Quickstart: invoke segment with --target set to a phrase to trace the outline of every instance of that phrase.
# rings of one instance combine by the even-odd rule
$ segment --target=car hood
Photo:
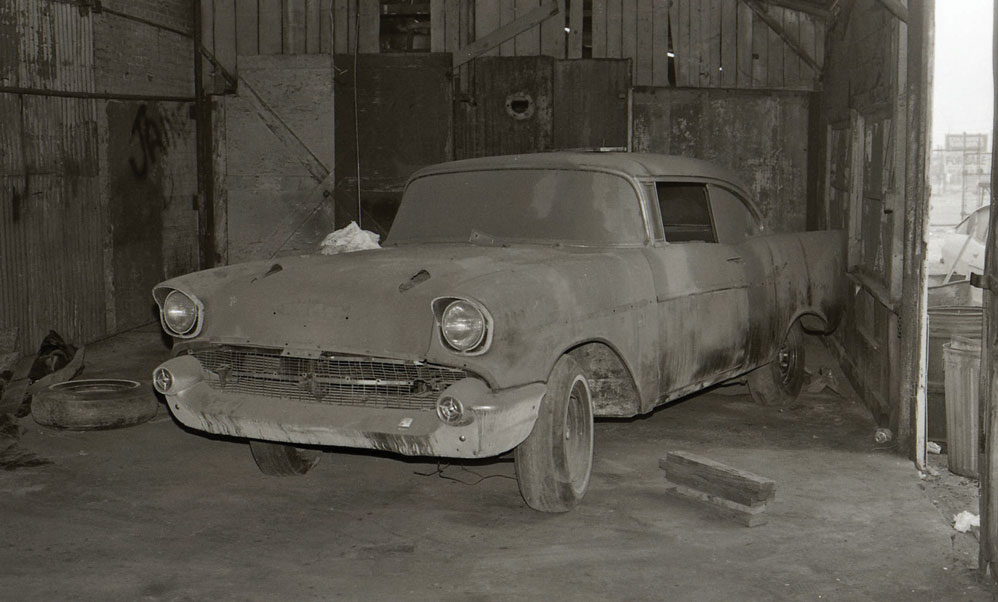
[[[431,302],[438,297],[454,295],[470,296],[492,274],[543,264],[548,268],[571,251],[547,247],[495,248],[459,245],[428,245],[395,247],[330,256],[306,256],[263,261],[198,272],[164,282],[156,288],[176,288],[197,297],[204,306],[204,324],[196,341],[387,357],[418,360],[424,358],[435,333]],[[475,279],[478,286],[467,289],[462,285]]]

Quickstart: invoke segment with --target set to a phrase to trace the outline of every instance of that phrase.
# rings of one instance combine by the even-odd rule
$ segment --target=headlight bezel
[[[431,305],[435,320],[435,329],[438,340],[442,346],[450,352],[465,356],[477,356],[485,353],[491,348],[494,332],[494,322],[491,314],[482,303],[465,296],[450,296],[434,299]],[[462,349],[452,344],[444,333],[445,326],[444,317],[447,312],[457,302],[466,304],[479,313],[484,321],[484,331],[475,343],[466,349]]]
[[[174,288],[164,288],[155,290],[155,297],[159,305],[161,326],[167,334],[174,338],[185,339],[189,339],[198,336],[202,329],[205,311],[203,303],[194,295],[180,289]],[[166,317],[167,309],[167,302],[175,295],[179,295],[189,300],[194,306],[195,315],[192,325],[186,330],[181,332],[173,328],[168,322]]]

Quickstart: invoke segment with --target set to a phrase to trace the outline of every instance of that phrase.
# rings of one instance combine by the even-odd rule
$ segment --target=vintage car
[[[593,461],[593,416],[632,417],[722,381],[746,377],[753,397],[764,404],[789,404],[799,393],[805,372],[801,330],[828,332],[839,320],[845,295],[842,232],[767,234],[746,190],[728,171],[702,161],[654,154],[554,152],[456,161],[424,168],[411,176],[384,248],[332,256],[288,257],[208,270],[168,280],[153,289],[164,329],[175,339],[174,356],[154,371],[154,383],[178,421],[197,430],[249,439],[251,452],[263,473],[302,474],[315,464],[323,446],[368,448],[415,456],[481,458],[514,451],[517,482],[526,504],[540,511],[567,511],[587,492]]]

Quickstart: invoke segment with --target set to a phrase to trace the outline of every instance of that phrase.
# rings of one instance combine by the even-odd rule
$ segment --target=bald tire
[[[549,378],[547,392],[541,402],[537,419],[530,436],[515,449],[516,478],[522,497],[529,507],[542,512],[566,512],[579,503],[588,489],[593,461],[593,416],[591,392],[586,375],[574,358],[565,354],[558,360]]]
[[[788,407],[796,401],[803,386],[805,367],[805,352],[803,334],[799,323],[795,323],[788,331],[780,346],[776,358],[771,362],[749,373],[747,378],[747,382],[751,396],[761,406]]]
[[[252,455],[262,473],[272,476],[296,476],[303,475],[313,468],[318,462],[321,456],[321,452],[317,450],[299,448],[289,444],[251,440],[249,444]]]

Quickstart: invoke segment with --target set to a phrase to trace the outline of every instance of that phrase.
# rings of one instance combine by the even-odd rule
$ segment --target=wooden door
[[[626,148],[628,144],[628,95],[631,84],[631,69],[629,60],[593,60],[559,60],[554,65],[553,147],[557,149],[586,148]]]
[[[286,254],[299,254],[315,251],[319,242],[333,227],[332,179],[333,167],[333,66],[330,55],[240,56],[237,95],[225,97],[225,192],[228,196],[227,231],[229,264]]]

